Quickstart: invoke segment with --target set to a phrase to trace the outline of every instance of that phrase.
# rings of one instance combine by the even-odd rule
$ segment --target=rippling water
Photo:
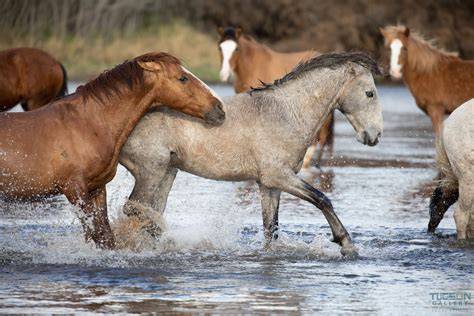
[[[328,313],[457,314],[472,313],[474,301],[467,298],[474,293],[473,276],[473,244],[455,242],[455,228],[451,210],[447,213],[435,238],[426,235],[429,195],[436,172],[433,168],[434,147],[430,121],[416,106],[409,92],[403,87],[381,87],[379,91],[384,112],[385,130],[380,144],[372,149],[356,142],[355,133],[342,115],[337,115],[335,147],[336,158],[331,167],[325,166],[323,177],[311,179],[315,185],[323,187],[333,202],[336,211],[360,250],[360,259],[341,258],[339,246],[330,242],[330,229],[322,214],[310,204],[283,193],[280,209],[281,237],[268,251],[261,248],[263,239],[260,204],[256,185],[249,183],[215,182],[179,172],[170,197],[165,216],[167,229],[160,241],[147,240],[139,253],[129,250],[101,251],[84,242],[80,226],[71,208],[61,196],[43,204],[0,204],[0,313],[70,313],[74,312],[123,313],[197,312],[238,313],[280,312],[285,313]],[[116,226],[121,208],[133,185],[133,178],[121,167],[116,177],[108,186],[110,217]],[[466,293],[468,305],[435,305],[440,302],[433,293]],[[225,86],[215,86],[221,95],[232,94],[232,90]]]

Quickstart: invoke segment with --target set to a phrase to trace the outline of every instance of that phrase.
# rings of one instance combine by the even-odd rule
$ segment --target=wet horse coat
[[[35,48],[16,48],[0,51],[0,111],[5,111],[10,109],[20,103],[25,111],[36,109],[48,103],[57,97],[65,96],[67,93],[67,74],[62,64],[57,61],[54,57],[43,51]]]
[[[0,115],[0,195],[4,198],[14,200],[22,200],[62,193],[74,205],[80,207],[79,217],[86,233],[86,240],[92,239],[99,247],[114,248],[114,240],[107,217],[106,192],[106,185],[115,175],[120,151],[128,136],[141,117],[153,104],[169,106],[186,113],[202,118],[211,123],[221,123],[224,118],[221,103],[215,93],[182,67],[179,61],[174,57],[165,53],[149,53],[126,62],[105,73],[78,89],[76,93],[51,103],[34,111],[23,113],[4,113]]]
[[[336,215],[329,199],[322,193],[296,176],[301,166],[306,150],[329,113],[338,108],[344,113],[357,132],[357,140],[372,146],[377,143],[383,127],[380,104],[371,72],[380,74],[378,66],[372,59],[360,53],[322,55],[307,61],[275,83],[224,99],[227,120],[220,127],[208,128],[197,121],[175,112],[152,112],[147,114],[136,127],[121,152],[120,162],[132,173],[136,181],[130,200],[133,204],[140,203],[161,215],[165,209],[167,198],[178,169],[211,179],[234,181],[255,181],[259,184],[262,200],[264,232],[267,243],[277,236],[279,199],[281,190],[310,202],[320,209],[329,222],[335,241],[341,244],[343,254],[356,252],[348,233]],[[127,215],[144,216],[132,205],[126,205]],[[152,226],[151,230],[159,232],[159,228]]]
[[[437,49],[415,32],[411,32],[406,26],[388,26],[380,30],[385,39],[385,44],[391,48],[390,74],[396,78],[402,78],[412,93],[419,108],[429,116],[432,122],[433,128],[437,134],[443,122],[445,114],[449,114],[462,104],[474,97],[474,61],[460,59],[454,54]]]
[[[227,81],[232,73],[235,76],[234,89],[236,93],[246,92],[265,83],[269,83],[284,76],[300,63],[320,54],[315,51],[308,51],[285,53],[277,52],[262,44],[257,42],[249,36],[242,34],[240,28],[229,27],[225,29],[220,27],[218,31],[221,37],[219,43],[219,48],[221,56],[221,66],[220,77],[223,82]],[[317,163],[321,163],[321,159],[324,152],[324,148],[327,147],[329,151],[329,157],[332,157],[333,149],[334,127],[334,118],[333,113],[330,113],[327,119],[319,131],[314,141],[309,148],[304,160],[303,167],[308,169],[319,142],[320,150],[318,154]]]

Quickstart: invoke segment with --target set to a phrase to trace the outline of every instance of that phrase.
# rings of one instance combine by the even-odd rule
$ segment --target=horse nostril
[[[369,135],[367,131],[365,131],[364,130],[363,135],[364,144],[367,144],[369,141]]]

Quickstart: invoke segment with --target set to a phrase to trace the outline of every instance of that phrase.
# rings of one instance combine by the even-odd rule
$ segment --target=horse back
[[[445,112],[449,114],[462,104],[472,98],[474,98],[474,61],[468,61],[453,57],[444,61],[433,71],[424,73],[420,73],[410,70],[404,78],[409,88],[413,94],[419,107],[425,111],[427,106],[440,106],[445,108]]]

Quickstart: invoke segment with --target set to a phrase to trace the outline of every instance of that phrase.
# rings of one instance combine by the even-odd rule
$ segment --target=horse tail
[[[62,84],[59,92],[57,96],[58,97],[62,97],[67,95],[68,93],[68,86],[67,88],[68,79],[67,72],[65,68],[62,63],[59,63],[60,66],[62,71],[63,77]]]
[[[440,182],[440,186],[444,188],[451,189],[458,189],[458,181],[453,171],[451,164],[447,155],[443,140],[442,133],[442,127],[441,130],[437,137],[436,144],[436,151],[437,149],[436,158],[437,166],[441,176]]]
[[[430,214],[430,218],[427,233],[434,233],[449,207],[457,201],[459,196],[458,181],[454,174],[452,167],[443,142],[442,132],[442,128],[441,128],[436,140],[436,145],[437,153],[436,157],[437,163],[437,167],[439,171],[439,182],[432,194],[429,205]]]

